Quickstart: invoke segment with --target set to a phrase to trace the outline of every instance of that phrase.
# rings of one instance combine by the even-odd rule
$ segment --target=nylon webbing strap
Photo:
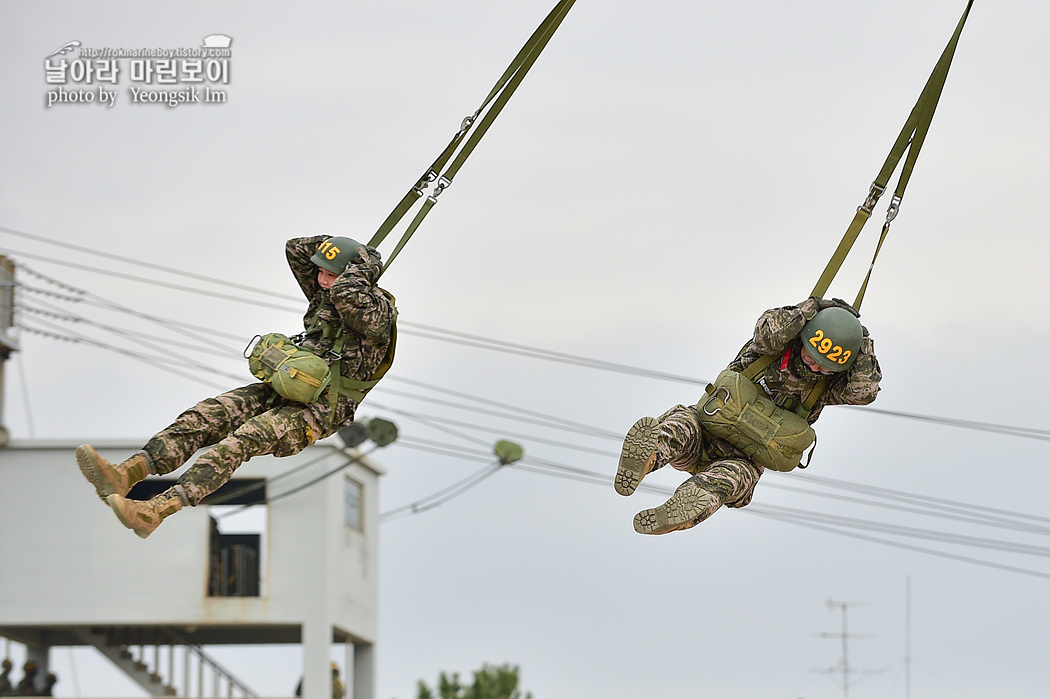
[[[454,177],[514,92],[542,51],[576,0],[560,0],[520,50],[477,110],[462,121],[460,128],[443,151],[382,223],[369,242],[371,246],[378,247],[394,228],[411,209],[431,183],[436,183],[433,191],[413,218],[382,268],[387,269],[436,203],[441,192],[451,184]]]
[[[799,404],[794,411],[798,415],[804,419],[808,418],[819,397],[827,387],[828,378],[821,378],[802,398]],[[776,359],[778,355],[763,355],[743,369],[741,373],[744,377],[753,382]],[[738,356],[743,353],[743,348]]]
[[[360,380],[352,379],[342,375],[342,361],[333,362],[331,373],[331,378],[328,390],[330,406],[329,425],[334,425],[334,419],[337,411],[339,395],[346,395],[355,403],[360,404],[369,390],[379,383],[391,366],[394,358],[397,338],[396,322],[392,329],[390,344],[383,360],[370,380]],[[332,349],[337,353],[341,352],[345,337],[337,341],[338,347]]]
[[[969,0],[952,37],[945,48],[891,150],[880,172],[872,184],[867,197],[858,210],[812,292],[811,296],[823,296],[826,292],[865,224],[878,200],[886,189],[889,179],[907,150],[907,155],[886,215],[886,219],[873,259],[852,307],[859,310],[874,264],[893,219],[897,213],[920,150],[930,126],[964,25],[974,0]]]

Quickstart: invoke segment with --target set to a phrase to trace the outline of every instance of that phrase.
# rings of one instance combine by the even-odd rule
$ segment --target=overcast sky
[[[919,495],[1046,518],[1050,468],[1048,442],[842,408],[826,409],[818,424],[819,448],[808,471],[763,476],[750,509],[722,511],[695,530],[648,538],[632,531],[632,516],[665,496],[645,491],[623,499],[610,487],[621,436],[636,418],[697,401],[701,385],[546,361],[424,337],[411,323],[707,381],[732,359],[764,309],[805,299],[867,190],[965,7],[964,0],[640,2],[579,0],[521,87],[382,283],[398,298],[403,328],[395,366],[358,413],[395,420],[405,441],[375,454],[383,468],[382,512],[420,499],[486,465],[488,446],[503,437],[522,442],[528,459],[606,475],[602,485],[507,468],[438,509],[382,524],[378,688],[382,699],[412,699],[416,680],[504,661],[522,666],[522,685],[539,699],[717,696],[815,699],[841,696],[837,663],[842,616],[827,601],[850,602],[851,660],[854,698],[905,696],[906,586],[910,577],[912,696],[1045,698],[1050,690],[1050,568],[1045,555],[1019,555],[914,538],[894,538],[863,527],[860,539],[760,515],[781,507],[1046,548],[1046,532],[1026,534],[862,505],[816,478]],[[282,255],[285,238],[323,233],[367,238],[480,102],[554,0],[422,2],[1,2],[0,16],[0,226],[44,241],[0,230],[0,252],[20,263],[19,281],[38,290],[66,293],[31,271],[137,312],[231,335],[215,336],[217,373],[179,376],[113,350],[134,348],[111,333],[39,315],[46,308],[153,335],[164,332],[142,318],[26,291],[20,352],[8,364],[4,419],[15,440],[145,440],[196,400],[250,379],[239,352],[254,333],[295,330],[303,309]],[[1050,4],[1035,0],[976,0],[905,200],[881,254],[862,310],[885,375],[876,409],[1046,430],[1050,420],[1047,193],[1050,189]],[[115,105],[48,103],[44,59],[71,40],[93,48],[195,47],[216,32],[233,38],[225,104],[131,104],[131,73],[120,76]],[[265,696],[291,692],[301,670],[298,650],[274,649],[264,656],[229,655],[231,668]],[[60,696],[95,696],[120,690],[104,660],[69,665],[71,654],[55,652]],[[462,410],[452,391],[592,427],[592,435]],[[885,199],[831,293],[852,300],[874,247]],[[69,244],[276,292],[289,300],[241,292],[72,249]],[[252,299],[247,304],[72,267],[70,263]],[[667,468],[651,481],[670,490],[683,478]],[[95,337],[109,348],[45,337]],[[917,550],[984,560],[986,566]],[[418,447],[439,443],[458,457]]]

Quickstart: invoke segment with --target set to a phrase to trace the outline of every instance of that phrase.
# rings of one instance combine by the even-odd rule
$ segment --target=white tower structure
[[[240,467],[234,479],[203,503],[170,517],[145,541],[123,527],[77,470],[73,443],[12,441],[0,453],[0,636],[26,645],[28,658],[37,661],[41,679],[47,673],[49,647],[93,645],[152,695],[207,696],[253,696],[251,677],[235,678],[208,656],[202,646],[300,643],[303,650],[303,696],[308,699],[330,698],[332,644],[345,644],[349,699],[375,699],[374,655],[377,621],[377,514],[379,469],[334,437],[287,458],[259,457]],[[223,533],[216,523],[220,500],[258,514],[259,532]],[[101,456],[119,462],[141,447],[139,443],[95,443]],[[170,485],[173,479],[150,477],[129,496],[141,499]]]

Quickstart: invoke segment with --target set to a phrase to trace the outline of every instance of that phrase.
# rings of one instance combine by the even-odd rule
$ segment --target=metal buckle
[[[896,216],[899,211],[899,208],[902,200],[902,196],[894,195],[887,210],[885,222],[887,226]]]
[[[428,198],[432,202],[436,203],[437,198],[447,187],[451,185],[451,180],[442,175],[438,179],[433,191]]]
[[[459,130],[456,135],[457,139],[468,131],[480,113],[480,109],[474,113],[463,118]]]
[[[416,192],[418,196],[422,195],[429,184],[437,179],[438,175],[433,169],[429,169],[417,182],[412,189]]]
[[[868,193],[867,197],[862,205],[858,207],[858,211],[863,211],[869,215],[881,196],[886,190],[886,186],[880,186],[873,182]]]
[[[331,357],[335,361],[339,361],[343,358],[342,354],[337,353],[330,349],[327,352],[327,356]]]
[[[243,351],[242,356],[246,359],[250,357],[253,350],[258,341],[262,339],[262,335],[255,335],[250,339],[248,344]]]
[[[716,415],[722,408],[720,407],[712,412],[707,409],[712,400],[716,400],[720,391],[724,391],[726,396],[724,401],[727,402],[731,395],[729,390],[724,386],[722,386],[717,388],[710,398],[706,401],[702,407],[704,414],[711,416]]]

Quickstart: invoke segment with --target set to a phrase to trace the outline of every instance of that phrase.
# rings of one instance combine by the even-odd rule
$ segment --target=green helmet
[[[359,257],[359,248],[364,246],[355,240],[347,237],[330,237],[321,243],[314,255],[310,258],[313,263],[322,268],[337,275],[345,271],[347,264]]]
[[[820,367],[833,372],[841,372],[847,370],[855,360],[860,349],[863,337],[863,328],[859,320],[853,313],[838,307],[830,307],[818,312],[814,318],[807,322],[800,335],[803,349]]]

